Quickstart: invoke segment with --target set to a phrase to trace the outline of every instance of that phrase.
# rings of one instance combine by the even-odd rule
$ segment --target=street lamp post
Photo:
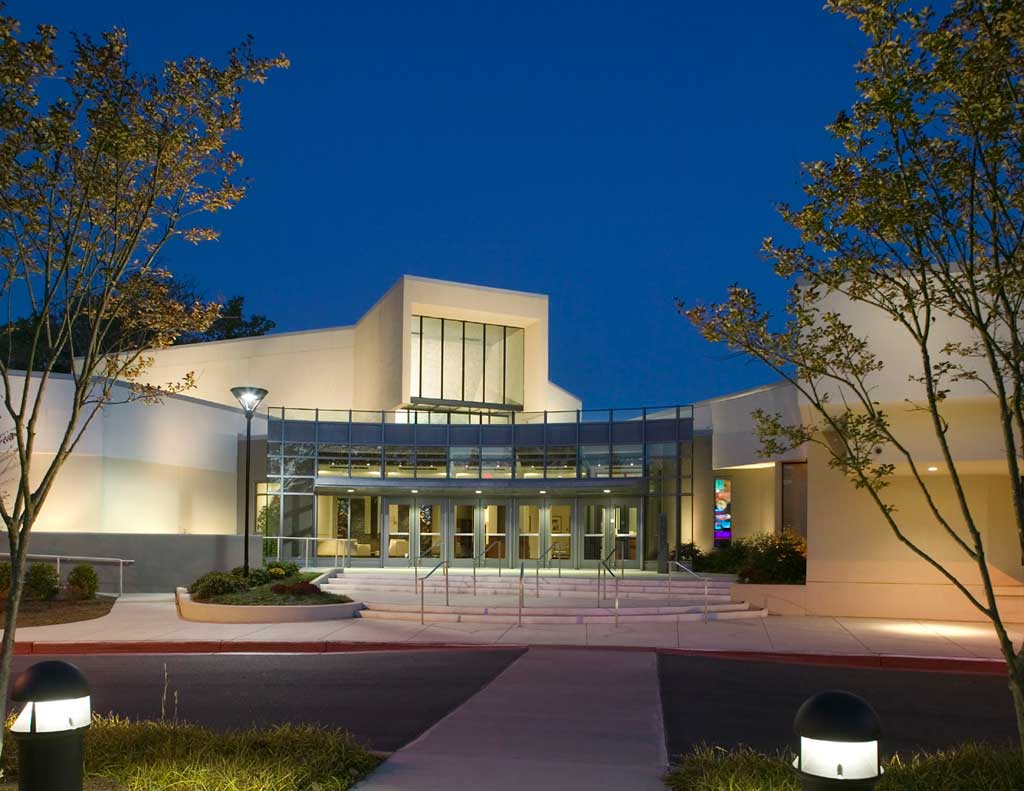
[[[245,577],[249,577],[249,540],[250,504],[251,448],[251,424],[254,413],[269,392],[265,388],[243,386],[231,388],[231,393],[236,397],[243,409],[246,419],[246,452],[245,475],[244,504],[244,552],[243,573]]]

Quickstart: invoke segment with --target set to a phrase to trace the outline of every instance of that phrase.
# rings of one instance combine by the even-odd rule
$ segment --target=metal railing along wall
[[[549,554],[550,555],[557,546],[556,544],[552,543],[545,552],[540,555],[536,560],[536,597],[540,598],[540,571],[541,565]],[[558,577],[561,578],[561,570],[562,560],[560,555],[558,561]]]
[[[118,595],[124,595],[124,565],[132,565],[135,561],[131,559],[83,556],[38,554],[30,554],[25,557],[29,561],[55,561],[58,580],[61,575],[61,561],[95,564],[118,564]],[[10,558],[10,553],[0,553],[0,557]]]
[[[672,596],[673,566],[684,571],[703,583],[704,592],[703,619],[706,624],[708,621],[708,605],[709,587],[710,579],[698,574],[678,561],[669,561],[668,568],[668,606],[672,607]]]

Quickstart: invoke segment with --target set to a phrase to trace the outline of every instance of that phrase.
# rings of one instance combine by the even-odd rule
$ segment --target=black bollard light
[[[60,661],[44,661],[31,666],[16,678],[12,686],[11,701],[25,704],[10,729],[18,745],[18,791],[83,791],[83,735],[91,720],[90,687],[83,674],[73,665]]]
[[[869,789],[874,787],[882,772],[879,759],[880,720],[872,707],[860,697],[848,692],[835,690],[820,693],[806,700],[797,712],[794,722],[794,730],[799,739],[799,753],[793,765],[801,779],[803,791],[830,791],[834,789]]]

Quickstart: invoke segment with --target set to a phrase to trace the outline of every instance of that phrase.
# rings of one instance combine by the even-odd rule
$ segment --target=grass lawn
[[[306,726],[283,726],[256,730],[219,733],[195,726],[168,722],[135,722],[111,716],[95,718],[85,737],[85,791],[314,791],[346,791],[380,763],[380,759],[370,754],[343,731]],[[5,781],[17,776],[16,750],[5,748],[2,761]]]
[[[288,585],[313,579],[319,575],[311,573],[301,573],[266,584],[254,587],[244,592],[221,594],[205,599],[200,603],[239,605],[314,605],[347,603],[352,601],[348,596],[330,594],[320,591],[310,595],[290,595],[274,593],[272,589],[275,585]]]
[[[101,617],[109,613],[115,602],[113,597],[101,597],[94,599],[77,601],[60,599],[48,601],[23,600],[19,608],[17,627],[39,626],[68,623],[89,620]],[[5,614],[0,610],[0,628],[6,626]]]
[[[1020,750],[973,744],[966,744],[953,749],[903,758],[895,757],[884,764],[885,772],[875,788],[880,791],[1017,791],[1024,788],[1024,762]],[[665,779],[666,785],[674,791],[800,791],[800,782],[789,763],[793,756],[766,755],[747,748],[731,750],[703,747],[683,757]]]

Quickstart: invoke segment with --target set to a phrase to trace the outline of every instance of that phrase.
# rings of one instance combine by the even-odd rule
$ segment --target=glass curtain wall
[[[524,398],[525,332],[522,328],[412,315],[410,376],[412,398],[483,404],[522,406]]]

